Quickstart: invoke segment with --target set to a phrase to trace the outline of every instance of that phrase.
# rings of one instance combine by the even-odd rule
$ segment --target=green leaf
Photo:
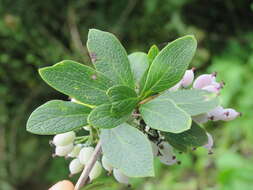
[[[112,166],[119,169],[126,175],[130,177],[141,177],[154,176],[153,159],[152,147],[149,141],[145,135],[137,129],[125,123],[117,127],[112,129],[107,129],[101,130],[101,134],[100,136],[102,145],[102,149],[104,154],[108,158],[108,160]]]
[[[170,43],[164,48],[163,48],[155,58],[152,63],[147,74],[147,77],[143,77],[144,83],[142,80],[141,92],[141,96],[144,98],[148,96],[168,89],[180,81],[194,55],[197,45],[196,39],[192,36],[189,35],[178,39]]]
[[[140,52],[137,52],[133,53],[128,56],[130,63],[131,68],[137,85],[139,85],[141,78],[147,69],[148,69],[149,65],[149,61],[146,53]]]
[[[44,104],[39,107],[34,111],[32,113],[28,119],[26,129],[30,132],[35,134],[46,135],[52,135],[56,134],[63,133],[77,129],[87,125],[87,118],[91,110],[91,109],[82,105],[70,102],[63,101],[59,100],[53,100]]]
[[[117,38],[113,34],[95,29],[90,29],[88,35],[87,47],[90,54],[92,60],[97,70],[101,72],[109,78],[114,81],[115,85],[122,85],[134,88],[134,81],[126,51]]]
[[[219,99],[216,94],[212,93],[209,92],[205,90],[195,89],[189,89],[191,90],[187,90],[169,91],[166,92],[157,98],[162,99],[170,99],[174,101],[177,105],[179,107],[185,111],[192,116],[198,115],[204,113],[205,113],[213,109],[219,105]]]
[[[111,108],[112,113],[119,116],[123,116],[124,114],[128,114],[133,111],[139,100],[135,91],[131,88],[124,86],[115,86],[108,89],[107,93],[111,100],[112,104],[112,110]]]
[[[147,56],[148,56],[148,62],[149,66],[148,69],[146,69],[141,78],[139,83],[141,84],[139,86],[141,87],[145,85],[146,80],[149,70],[150,66],[157,55],[158,55],[159,51],[158,47],[155,45],[153,45],[150,49]]]
[[[39,69],[39,72],[43,80],[55,89],[85,104],[92,105],[98,105],[109,102],[109,98],[106,94],[107,89],[112,86],[112,82],[108,79],[102,74],[91,68],[70,60],[66,60],[52,66]]]
[[[125,122],[129,119],[130,114],[127,114],[123,116],[118,116],[112,113],[111,111],[112,109],[112,105],[110,104],[103,104],[93,109],[88,117],[88,123],[93,126],[97,128],[112,128],[116,127],[121,124]]]
[[[159,49],[156,45],[152,45],[148,52],[148,56],[147,54],[149,62],[150,66],[151,64],[155,58],[159,53]]]
[[[140,112],[146,124],[150,127],[154,129],[157,129],[162,131],[176,133],[180,133],[189,129],[190,129],[191,123],[191,118],[189,114],[188,114],[174,103],[172,100],[168,99],[159,99],[159,97],[146,103],[140,106]]]
[[[202,146],[206,144],[208,140],[208,138],[206,134],[206,131],[199,126],[194,121],[190,129],[182,133],[177,134],[171,133],[162,133],[164,136],[166,140],[170,144],[177,149],[184,152],[193,148],[198,148],[196,147]]]

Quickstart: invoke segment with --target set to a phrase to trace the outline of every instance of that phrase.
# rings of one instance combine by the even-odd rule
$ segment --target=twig
[[[139,105],[144,104],[152,100],[158,96],[160,95],[158,94],[159,95],[154,95],[149,97],[145,99],[140,102],[139,101]]]
[[[71,37],[74,48],[82,58],[85,64],[89,63],[89,55],[87,49],[83,46],[77,24],[76,17],[75,9],[71,6],[70,6],[68,10],[68,23]]]
[[[138,1],[139,0],[129,0],[128,3],[125,8],[123,12],[122,10],[122,14],[120,15],[118,20],[112,30],[115,33],[119,33],[119,29],[125,24],[125,22],[135,7]]]
[[[97,159],[100,155],[102,150],[101,147],[101,142],[99,141],[96,146],[91,158],[90,159],[88,163],[84,169],[77,182],[75,186],[75,189],[73,190],[80,190],[80,188],[84,186],[87,182],[88,180],[89,174],[91,171],[97,160]]]

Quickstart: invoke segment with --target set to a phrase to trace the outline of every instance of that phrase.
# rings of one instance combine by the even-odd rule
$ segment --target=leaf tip
[[[196,40],[195,35],[191,34],[189,35],[184,36],[186,37],[193,42],[194,45],[197,46],[197,38]]]

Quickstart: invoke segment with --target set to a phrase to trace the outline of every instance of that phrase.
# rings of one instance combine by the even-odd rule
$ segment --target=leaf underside
[[[145,122],[149,127],[163,131],[175,133],[180,133],[184,131],[189,129],[191,125],[191,118],[189,114],[188,114],[174,103],[172,100],[166,99],[159,99],[159,97],[145,104],[141,105],[140,110],[140,112]]]
[[[141,79],[146,70],[148,69],[149,65],[149,60],[147,54],[142,52],[136,52],[134,53],[133,53],[128,56],[133,75],[137,85],[138,86]]]
[[[119,169],[126,175],[130,177],[141,177],[154,176],[153,159],[153,155],[151,145],[149,141],[145,135],[137,129],[125,123],[117,127],[112,129],[105,129],[101,130],[100,138],[102,143],[102,148],[104,155],[108,158],[108,160],[112,166]]]
[[[179,107],[185,111],[192,116],[198,115],[204,113],[205,113],[213,109],[219,105],[219,98],[213,93],[211,93],[207,91],[199,89],[190,89],[188,90],[168,91],[163,94],[158,98],[161,99],[169,99],[176,103],[178,107]]]

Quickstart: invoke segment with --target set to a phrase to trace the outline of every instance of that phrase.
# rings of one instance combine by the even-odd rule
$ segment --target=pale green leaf
[[[153,61],[150,67],[146,77],[143,77],[142,80],[146,80],[141,82],[142,86],[141,87],[141,96],[144,98],[150,95],[161,92],[171,87],[180,81],[194,55],[197,46],[196,39],[192,36],[188,35],[178,39],[170,43],[164,48],[158,54]]]
[[[191,118],[189,114],[188,114],[174,103],[172,100],[168,99],[161,99],[157,98],[155,99],[150,101],[140,106],[140,112],[146,124],[150,127],[154,129],[157,129],[162,131],[176,133],[180,133],[189,129],[190,129],[191,123]]]
[[[63,133],[77,129],[87,125],[87,118],[91,110],[91,109],[82,105],[70,102],[63,101],[59,100],[53,100],[44,104],[39,107],[34,111],[33,111],[28,120],[26,128],[29,132],[42,135],[51,135],[56,134]]]
[[[155,58],[159,53],[159,49],[156,45],[152,45],[148,52],[148,56],[147,54],[149,62],[150,66],[151,64]]]
[[[203,145],[207,144],[208,138],[205,130],[203,129],[194,122],[193,123],[190,129],[182,133],[177,134],[173,133],[166,132],[162,133],[164,136],[166,141],[168,141],[172,146],[181,151],[185,151],[184,152],[193,148],[196,148]]]
[[[91,57],[91,59],[95,66],[97,70],[101,72],[113,81],[115,85],[122,85],[134,88],[134,80],[127,54],[124,48],[119,41],[113,34],[95,29],[90,29],[88,35],[87,47]]]
[[[149,62],[147,54],[142,52],[137,52],[133,53],[128,56],[130,63],[131,68],[137,85],[139,85],[141,78],[145,72],[148,68],[149,66]]]
[[[141,177],[154,176],[153,161],[153,156],[151,144],[145,135],[137,129],[125,123],[117,127],[112,129],[107,129],[101,130],[100,138],[101,138],[103,154],[104,154],[112,166],[119,169],[121,171],[126,175],[130,177]]]
[[[112,110],[111,108],[112,113],[116,115],[121,116],[125,114],[128,114],[133,111],[139,100],[136,93],[133,89],[126,86],[115,86],[108,89],[107,93],[111,100],[112,104]]]
[[[192,116],[198,115],[204,113],[205,113],[213,109],[219,105],[219,99],[216,94],[203,90],[199,89],[190,89],[188,90],[168,91],[157,98],[162,99],[170,99],[174,101],[177,105],[179,107],[185,111]]]
[[[112,128],[116,127],[121,124],[125,122],[129,119],[130,114],[128,114],[121,116],[116,115],[111,112],[112,106],[111,104],[103,104],[93,109],[88,117],[88,120],[89,124],[97,128]]]
[[[39,72],[43,80],[55,89],[85,104],[92,105],[98,105],[109,102],[108,96],[106,94],[107,89],[113,85],[112,82],[103,75],[95,70],[91,68],[73,61],[66,60],[54,65],[40,69],[39,68]]]
[[[141,78],[139,84],[140,87],[143,87],[145,84],[148,73],[150,66],[157,55],[158,55],[159,51],[158,47],[155,45],[153,45],[149,50],[147,57],[148,55],[148,62],[149,66],[148,69],[146,69]]]

